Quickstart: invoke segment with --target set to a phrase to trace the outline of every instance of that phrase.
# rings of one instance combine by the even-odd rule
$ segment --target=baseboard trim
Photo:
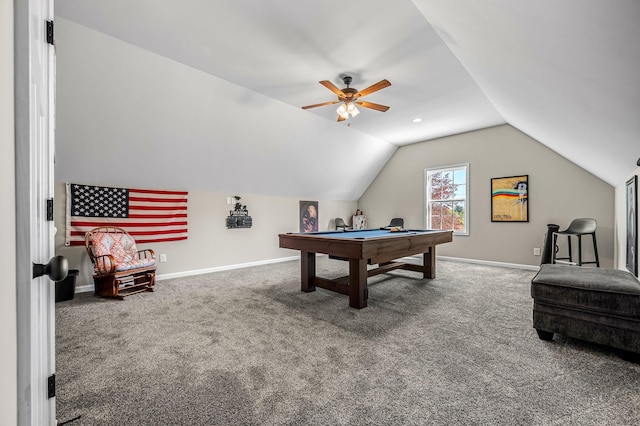
[[[156,275],[156,281],[168,280],[169,279],[185,277],[210,273],[257,266],[291,261],[300,259],[299,255],[290,257],[280,258],[261,261],[250,262],[239,264],[228,265],[203,269],[177,272],[178,273],[160,274]],[[94,292],[94,285],[76,286],[76,293],[89,292]]]
[[[94,286],[92,285],[85,285],[83,286],[76,286],[75,293],[93,292],[94,290]]]
[[[290,257],[271,259],[260,261],[250,262],[239,264],[228,265],[217,267],[186,271],[176,273],[156,275],[156,280],[159,281],[169,279],[191,276],[204,274],[223,271],[246,268],[263,265],[285,262],[300,259],[299,255]]]
[[[530,270],[536,271],[540,269],[540,266],[536,265],[528,265],[491,261],[475,259],[461,258],[442,256],[436,256],[438,260],[458,262],[467,263],[479,264],[488,266],[492,266],[510,268]]]
[[[167,274],[156,275],[156,280],[158,281],[204,274],[230,270],[239,269],[263,265],[299,260],[300,256],[292,256],[290,257],[280,258],[222,266]],[[443,256],[437,256],[437,261],[447,261],[467,263],[480,264],[490,266],[531,270],[538,270],[540,266],[517,264],[491,261]],[[89,292],[94,291],[94,285],[76,286],[76,293]],[[419,255],[414,258],[421,258]]]

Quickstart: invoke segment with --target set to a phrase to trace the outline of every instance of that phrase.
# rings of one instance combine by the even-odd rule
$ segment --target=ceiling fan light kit
[[[349,87],[352,81],[352,77],[347,75],[343,77],[343,81],[346,87],[342,89],[337,88],[334,84],[326,80],[318,82],[326,87],[338,96],[338,100],[305,106],[301,109],[307,109],[340,103],[336,111],[338,115],[337,121],[343,121],[351,117],[357,116],[360,112],[356,106],[357,105],[367,108],[373,109],[377,111],[384,112],[388,110],[388,106],[373,103],[360,100],[360,98],[392,85],[389,81],[385,79],[360,91],[354,88]]]
[[[347,105],[347,110],[349,114],[353,117],[357,116],[359,114],[359,110],[358,110],[353,102],[349,102]]]
[[[337,110],[336,110],[338,114],[342,119],[346,119],[350,117],[349,116],[353,117],[357,116],[360,112],[359,111],[354,104],[354,102],[348,102],[344,101],[346,102],[341,103]]]
[[[341,103],[339,107],[338,107],[336,111],[337,111],[338,115],[343,116],[341,117],[346,118],[348,117],[348,113],[347,108],[344,103]]]

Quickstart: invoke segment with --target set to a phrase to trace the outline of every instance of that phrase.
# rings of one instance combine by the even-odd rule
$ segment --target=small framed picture
[[[626,268],[637,277],[638,275],[638,236],[637,231],[638,221],[637,216],[638,202],[637,198],[638,182],[637,184],[638,178],[634,175],[631,179],[626,182],[626,201],[627,223],[626,252]]]
[[[529,222],[528,209],[528,192],[529,188],[528,175],[515,176],[495,178],[491,178],[491,222]]]
[[[300,221],[300,233],[317,232],[318,230],[318,201],[300,201],[300,209],[299,213]]]

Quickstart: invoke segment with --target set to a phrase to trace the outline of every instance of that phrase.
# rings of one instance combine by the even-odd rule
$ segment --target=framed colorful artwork
[[[637,232],[638,220],[637,216],[638,202],[637,198],[638,182],[638,178],[634,175],[631,179],[626,182],[627,233],[626,242],[626,268],[637,277],[638,275],[638,260],[637,256],[638,248],[638,237]]]
[[[528,175],[515,176],[495,178],[491,178],[491,222],[528,222],[528,192],[529,188]]]
[[[318,201],[300,201],[300,209],[299,213],[300,223],[300,232],[305,233],[318,231]]]

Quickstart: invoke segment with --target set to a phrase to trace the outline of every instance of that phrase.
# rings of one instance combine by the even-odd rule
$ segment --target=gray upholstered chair
[[[404,226],[404,222],[403,218],[392,218],[390,224],[389,223],[388,227],[402,227]]]
[[[336,230],[341,229],[345,230],[350,229],[352,228],[346,224],[342,218],[336,218],[335,221],[335,226]]]
[[[556,263],[556,260],[563,260],[573,264],[571,240],[572,236],[577,236],[578,242],[578,260],[577,265],[581,266],[585,264],[595,264],[599,268],[599,260],[595,233],[597,227],[597,223],[595,219],[587,218],[580,218],[572,220],[567,229],[553,233],[553,250],[551,263]],[[586,262],[582,260],[582,244],[581,237],[584,235],[591,235],[594,249],[595,261],[590,261]],[[568,240],[568,257],[557,257],[558,248],[557,243],[557,237],[560,235],[566,235]]]

